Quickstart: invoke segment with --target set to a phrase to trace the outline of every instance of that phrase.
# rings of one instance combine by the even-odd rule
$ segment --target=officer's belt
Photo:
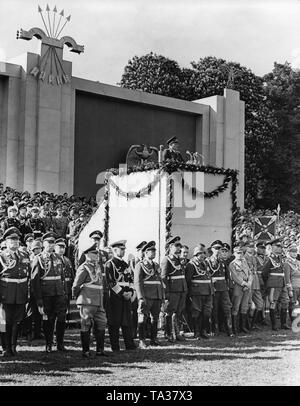
[[[61,276],[47,276],[41,279],[45,281],[46,279],[47,281],[52,280],[60,280],[61,278]]]
[[[225,277],[212,277],[212,281],[215,282],[216,281],[225,280]]]
[[[175,276],[170,276],[170,279],[185,279],[185,276],[183,275],[179,275]]]
[[[144,284],[161,285],[161,282],[159,281],[144,281]]]
[[[200,283],[198,284],[205,283],[211,283],[211,281],[209,280],[192,280],[192,283]]]
[[[103,288],[103,286],[102,285],[88,284],[83,284],[82,287],[85,287],[95,289],[102,290]]]
[[[284,273],[271,273],[268,275],[273,276],[284,276]]]
[[[28,279],[27,278],[17,279],[9,278],[1,277],[1,279],[0,277],[1,281],[7,282],[22,283],[27,282]]]

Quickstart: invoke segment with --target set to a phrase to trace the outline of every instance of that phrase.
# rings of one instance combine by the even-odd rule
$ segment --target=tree
[[[191,62],[192,69],[185,68],[181,69],[176,62],[162,56],[151,53],[141,57],[134,57],[125,68],[121,81],[121,86],[133,89],[139,89],[148,92],[190,100],[194,100],[215,95],[223,95],[224,88],[229,85],[240,92],[241,99],[245,101],[245,133],[246,138],[245,165],[245,200],[246,206],[251,207],[262,204],[266,186],[266,174],[269,169],[267,163],[274,146],[274,140],[277,134],[277,127],[276,120],[272,111],[267,103],[262,79],[254,74],[248,69],[239,64],[211,56],[202,58],[197,62]],[[231,79],[228,84],[229,75]]]
[[[274,111],[279,128],[278,135],[275,140],[274,150],[269,160],[269,168],[267,176],[269,183],[265,195],[266,205],[270,201],[274,200],[275,195],[283,210],[299,210],[300,194],[300,182],[299,184],[300,171],[300,71],[294,71],[288,62],[282,64],[274,63],[274,67],[272,72],[264,76],[264,80],[265,92],[267,96],[269,105]]]
[[[177,62],[163,56],[154,54],[152,52],[140,57],[135,56],[130,60],[124,70],[121,80],[119,84],[123,87],[166,96],[178,98],[183,98],[184,79],[184,75],[180,67]]]

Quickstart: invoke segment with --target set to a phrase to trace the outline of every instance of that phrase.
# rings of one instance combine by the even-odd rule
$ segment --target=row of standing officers
[[[126,241],[122,240],[111,244],[112,254],[110,259],[107,252],[99,248],[102,234],[99,230],[92,233],[93,244],[85,251],[75,276],[70,261],[64,255],[65,244],[63,239],[56,239],[53,232],[45,233],[42,239],[43,251],[31,257],[23,250],[19,249],[20,232],[14,227],[7,229],[3,237],[8,247],[0,253],[0,300],[5,320],[5,332],[0,333],[5,356],[15,356],[20,324],[24,318],[26,303],[31,302],[41,316],[46,344],[46,352],[52,352],[54,333],[56,329],[57,351],[65,351],[64,338],[66,315],[71,295],[76,299],[81,321],[81,340],[83,357],[90,357],[90,337],[93,328],[96,345],[96,355],[105,356],[104,347],[105,328],[107,324],[112,351],[120,351],[119,332],[121,328],[126,350],[135,349],[132,315],[134,306],[137,311],[137,325],[140,348],[146,348],[147,327],[150,319],[150,345],[159,345],[157,338],[158,320],[162,309],[165,316],[165,335],[168,341],[182,340],[179,324],[185,309],[189,310],[195,337],[209,338],[207,332],[211,320],[216,334],[223,323],[229,337],[240,331],[249,332],[249,304],[254,302],[255,308],[251,324],[253,328],[259,316],[263,319],[264,298],[269,297],[272,329],[277,330],[275,313],[277,302],[281,310],[281,328],[288,329],[286,318],[290,299],[299,300],[299,291],[296,286],[300,279],[300,274],[291,261],[284,264],[280,255],[280,240],[271,241],[273,252],[269,257],[265,256],[263,243],[257,244],[257,255],[244,254],[242,246],[234,247],[234,257],[222,256],[220,251],[229,253],[229,246],[216,239],[211,245],[211,254],[208,258],[202,243],[195,247],[191,261],[180,258],[181,245],[179,236],[167,241],[168,253],[159,264],[155,262],[156,246],[154,241],[143,241],[137,248],[141,255],[128,263],[124,261]],[[287,267],[291,278],[287,282]],[[237,315],[241,316],[241,326]]]

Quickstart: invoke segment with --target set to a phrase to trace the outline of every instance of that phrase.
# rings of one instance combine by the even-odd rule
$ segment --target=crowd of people
[[[64,195],[60,196],[43,192],[32,195],[26,192],[21,193],[0,184],[0,330],[4,357],[16,356],[21,327],[28,340],[45,338],[47,354],[53,351],[54,334],[58,351],[66,351],[64,337],[67,315],[71,299],[75,298],[81,322],[80,336],[83,356],[87,358],[91,356],[90,347],[91,331],[96,339],[96,356],[106,356],[104,349],[104,337],[107,328],[112,351],[120,351],[119,332],[121,328],[126,350],[133,350],[137,347],[133,339],[138,338],[138,347],[145,350],[149,337],[151,346],[159,346],[158,327],[164,330],[164,339],[171,343],[184,340],[185,331],[192,331],[195,339],[208,339],[223,332],[231,338],[241,333],[248,334],[270,324],[272,330],[289,329],[294,317],[293,311],[300,299],[300,269],[298,219],[290,212],[279,220],[279,237],[270,241],[254,241],[253,236],[253,226],[249,213],[242,213],[237,231],[236,245],[232,247],[226,242],[215,240],[207,247],[199,242],[195,248],[188,248],[178,237],[172,237],[167,242],[166,255],[160,264],[155,262],[156,252],[156,241],[142,241],[137,245],[135,255],[125,261],[126,240],[117,241],[101,249],[102,231],[94,230],[90,235],[90,247],[75,261],[76,246],[79,234],[97,207],[96,200]],[[271,212],[258,214],[275,215]],[[289,235],[288,241],[283,234]]]

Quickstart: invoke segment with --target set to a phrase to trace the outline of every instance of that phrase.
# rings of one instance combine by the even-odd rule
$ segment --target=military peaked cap
[[[222,247],[223,245],[222,241],[220,240],[216,240],[211,243],[211,247],[218,246]]]
[[[174,136],[172,137],[166,141],[166,144],[169,145],[173,143],[178,143],[178,140],[176,136]]]
[[[57,235],[53,232],[49,232],[45,233],[42,237],[42,241],[46,241],[53,240],[53,242],[55,242],[56,236]]]
[[[97,236],[101,239],[103,237],[103,233],[99,230],[96,230],[92,232],[89,234],[90,239],[91,238],[95,238]]]
[[[137,245],[136,248],[137,250],[141,250],[147,243],[147,241],[143,241]]]
[[[14,238],[19,238],[21,235],[20,231],[15,227],[11,227],[9,228],[5,231],[3,235],[3,239]]]
[[[112,249],[113,248],[120,247],[125,248],[125,243],[126,245],[127,240],[121,240],[117,241],[111,244]]]
[[[147,243],[141,248],[142,252],[144,252],[152,250],[156,250],[156,245],[155,241],[151,241]]]

